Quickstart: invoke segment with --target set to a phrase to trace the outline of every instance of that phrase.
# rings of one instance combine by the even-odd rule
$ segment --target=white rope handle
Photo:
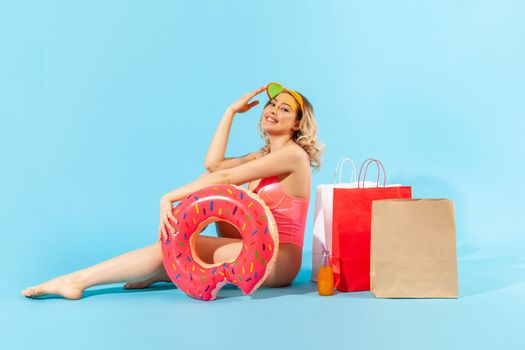
[[[342,169],[345,162],[348,161],[351,163],[352,169],[352,174],[350,183],[351,182],[356,182],[357,180],[356,173],[356,169],[354,161],[350,158],[346,157],[341,157],[338,161],[338,162],[336,166],[336,170],[334,172],[334,184],[339,183],[341,183]],[[339,174],[339,178],[338,182],[336,182],[337,174]]]

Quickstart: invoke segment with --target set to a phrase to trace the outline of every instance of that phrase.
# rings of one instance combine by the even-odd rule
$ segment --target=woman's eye
[[[289,112],[289,109],[285,107],[283,107],[280,109],[286,112]],[[268,103],[273,107],[274,106],[275,106],[277,105],[273,102]]]

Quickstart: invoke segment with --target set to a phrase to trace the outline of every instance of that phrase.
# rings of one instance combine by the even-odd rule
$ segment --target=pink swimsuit
[[[277,176],[273,176],[262,179],[254,191],[268,206],[274,217],[278,230],[280,243],[289,243],[297,245],[302,249],[304,238],[304,234],[309,202],[309,197],[303,198],[296,197],[289,194],[285,191]]]

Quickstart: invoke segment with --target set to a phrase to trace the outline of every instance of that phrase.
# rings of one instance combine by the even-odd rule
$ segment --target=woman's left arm
[[[222,175],[218,172],[212,172],[208,173],[204,173],[195,180],[186,185],[167,193],[162,197],[171,201],[171,202],[175,202],[180,200],[184,198],[188,195],[199,190],[208,186],[216,185],[221,184],[225,184],[226,182]]]
[[[289,145],[254,160],[231,168],[221,170],[214,172],[219,174],[230,184],[240,185],[251,181],[273,176],[295,172],[304,165],[305,153],[300,147]]]
[[[165,194],[164,197],[172,202],[178,201],[184,198],[188,195],[205,187],[220,184],[230,184],[241,185],[251,181],[271,176],[294,172],[301,165],[304,160],[304,151],[295,147],[284,147],[284,148],[238,166],[209,173],[205,173],[191,183]]]
[[[259,158],[241,165],[205,174],[188,184],[165,194],[161,199],[161,224],[159,228],[159,235],[167,235],[165,228],[174,229],[167,219],[174,219],[171,210],[171,203],[181,200],[190,194],[208,186],[223,184],[228,184],[241,185],[250,181],[272,176],[293,172],[304,162],[304,151],[298,148],[292,146],[288,146]]]

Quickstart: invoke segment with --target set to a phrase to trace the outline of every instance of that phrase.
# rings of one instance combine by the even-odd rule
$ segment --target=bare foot
[[[57,294],[67,299],[80,299],[82,296],[83,288],[69,276],[67,275],[57,277],[39,285],[32,287],[30,287],[22,291],[22,294],[27,297],[36,297],[45,295],[50,294]]]
[[[128,282],[124,285],[124,289],[141,289],[149,287],[152,284],[158,282],[171,282],[170,278],[166,278],[165,274],[158,274],[154,276],[144,280],[135,282]]]

